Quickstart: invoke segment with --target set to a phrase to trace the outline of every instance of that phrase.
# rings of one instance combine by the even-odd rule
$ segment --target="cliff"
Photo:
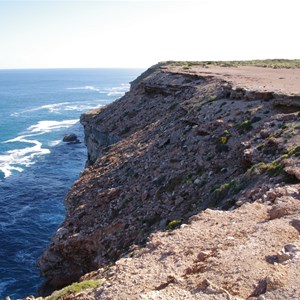
[[[300,100],[299,69],[276,69],[248,66],[228,67],[163,63],[152,67],[133,82],[130,90],[125,96],[104,108],[88,112],[81,117],[85,132],[88,155],[87,167],[70,190],[65,200],[67,211],[66,218],[39,261],[39,267],[49,289],[59,289],[75,281],[100,280],[102,285],[70,298],[79,299],[242,299],[268,294],[267,299],[284,299],[289,293],[300,297],[296,288],[299,284],[296,273],[299,262],[300,205],[299,200],[300,161],[299,112]]]

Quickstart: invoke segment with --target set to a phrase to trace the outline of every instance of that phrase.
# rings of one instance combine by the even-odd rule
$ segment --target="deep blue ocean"
[[[0,70],[0,228],[0,300],[8,296],[13,300],[21,298],[31,294],[36,295],[36,291],[42,280],[36,267],[36,261],[46,246],[50,243],[51,237],[64,219],[64,197],[71,185],[78,177],[85,164],[86,156],[86,149],[84,143],[83,129],[79,123],[79,118],[81,113],[90,109],[103,106],[122,96],[129,88],[129,82],[135,79],[143,70],[139,69],[50,69],[46,70]],[[81,143],[77,144],[69,144],[62,142],[64,134],[76,133]]]

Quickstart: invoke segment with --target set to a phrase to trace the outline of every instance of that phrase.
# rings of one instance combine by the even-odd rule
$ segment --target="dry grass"
[[[256,60],[234,61],[169,61],[163,62],[164,64],[178,66],[182,66],[187,68],[195,66],[206,67],[212,66],[231,67],[246,66],[250,66],[270,68],[300,68],[300,59],[291,60],[285,59],[268,59],[264,60]]]

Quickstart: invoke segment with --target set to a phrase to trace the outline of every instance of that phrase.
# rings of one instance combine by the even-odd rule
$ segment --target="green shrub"
[[[182,221],[177,219],[176,219],[174,220],[173,220],[169,222],[168,221],[167,228],[167,229],[171,230],[177,228],[175,227],[179,227],[181,225]]]
[[[218,199],[219,200],[225,197],[228,193],[230,189],[235,189],[237,186],[237,182],[235,180],[231,180],[230,182],[225,183],[219,187],[214,189],[213,190],[213,194],[214,198]]]
[[[294,156],[299,157],[300,155],[300,146],[296,146],[298,147],[295,147],[289,150],[287,154],[288,154],[288,158],[289,157],[293,155],[296,155]]]
[[[80,282],[76,282],[60,290],[56,291],[50,296],[45,299],[50,300],[58,300],[63,299],[68,296],[72,294],[76,294],[86,289],[93,288],[95,288],[99,286],[104,282],[102,280],[102,282],[98,280],[85,280],[87,281]]]
[[[222,136],[218,139],[218,143],[222,144],[226,144],[228,141],[229,137],[227,136]]]

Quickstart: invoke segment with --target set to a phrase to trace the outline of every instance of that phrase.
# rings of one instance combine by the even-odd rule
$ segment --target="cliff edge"
[[[267,299],[299,299],[297,272],[299,257],[300,206],[299,201],[300,157],[300,69],[278,69],[248,66],[224,67],[217,65],[188,65],[181,63],[161,63],[149,69],[132,83],[130,91],[121,98],[106,107],[88,112],[81,117],[85,132],[88,155],[87,167],[70,190],[65,200],[67,211],[66,218],[38,263],[49,289],[59,289],[75,281],[95,280],[102,283],[84,293],[74,294],[63,299],[244,299],[268,294]]]

